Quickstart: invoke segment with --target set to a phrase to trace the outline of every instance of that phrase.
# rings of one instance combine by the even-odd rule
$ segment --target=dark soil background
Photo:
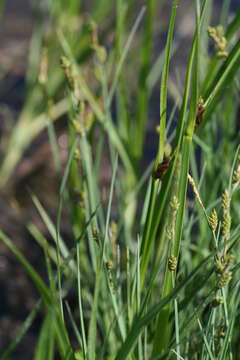
[[[41,250],[31,238],[25,227],[26,222],[33,221],[44,234],[48,237],[46,230],[34,208],[27,189],[31,188],[37,195],[47,209],[53,220],[56,216],[56,203],[59,181],[53,170],[53,163],[47,133],[43,132],[30,147],[13,175],[14,180],[0,192],[0,228],[9,235],[38,271],[45,277],[45,264]],[[0,22],[0,153],[0,159],[2,159],[6,146],[8,136],[12,129],[23,105],[26,88],[24,79],[27,67],[29,45],[34,24],[31,2],[27,0],[7,0],[4,15]],[[35,289],[24,270],[0,241],[0,355],[15,336],[23,321],[36,303],[38,297]],[[177,52],[171,65],[172,71],[169,82],[175,81],[175,66],[184,75],[188,50],[190,45],[189,40],[192,35],[194,27],[193,0],[182,0],[178,9],[176,33],[181,42],[180,48]],[[146,146],[146,157],[143,162],[145,166],[153,157],[155,152],[157,139],[153,140],[153,129],[159,118],[159,92],[157,88],[151,97],[150,116]],[[17,349],[12,358],[17,359],[32,359],[40,321],[36,321]],[[163,45],[158,39],[164,40],[164,34],[159,34],[159,21],[164,21],[167,30],[171,5],[169,4],[164,7],[163,12],[156,16],[154,49],[157,56]],[[65,162],[67,147],[63,123],[57,130],[59,150],[62,161]],[[63,218],[63,234],[66,238],[71,236],[71,230],[68,219]],[[231,5],[231,13],[239,9],[239,0],[234,0]],[[218,0],[215,3],[217,15],[222,2]],[[103,173],[102,186],[106,185],[109,181]],[[5,74],[3,78],[2,74],[2,68]],[[111,177],[111,172],[107,172],[109,177]]]

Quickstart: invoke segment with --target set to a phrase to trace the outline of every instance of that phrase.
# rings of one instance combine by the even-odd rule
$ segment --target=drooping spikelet
[[[188,180],[196,197],[198,202],[199,202],[200,206],[204,209],[204,206],[200,197],[200,195],[195,184],[194,179],[190,176],[192,175],[188,174]]]

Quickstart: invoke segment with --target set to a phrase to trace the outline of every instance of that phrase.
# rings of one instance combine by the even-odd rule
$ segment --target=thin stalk
[[[80,334],[77,326],[73,316],[69,305],[68,302],[65,302],[65,303],[67,310],[70,320],[73,330],[77,339],[78,343],[80,347],[83,347],[82,340],[82,338]]]
[[[157,168],[158,164],[163,161],[164,154],[165,132],[166,125],[167,109],[167,90],[168,78],[170,58],[171,51],[173,39],[174,25],[175,23],[176,13],[178,5],[178,0],[175,0],[172,8],[172,12],[170,22],[165,55],[164,64],[162,72],[161,88],[160,93],[160,132],[158,150],[155,162],[155,171]]]
[[[179,322],[178,311],[178,307],[177,298],[175,298],[174,300],[174,304],[175,322],[175,326],[176,340],[177,358],[177,359],[181,359],[180,348],[180,344],[179,327]],[[173,290],[175,286],[175,281],[174,272],[172,272],[172,286]]]
[[[123,65],[125,61],[131,45],[137,30],[143,18],[146,8],[144,7],[143,6],[134,24],[126,43],[122,53],[122,55],[117,66],[112,85],[110,89],[107,103],[107,107],[109,110],[113,99],[113,98],[121,72]]]
[[[77,145],[77,141],[75,141],[72,146],[72,147],[70,151],[69,158],[64,173],[60,188],[59,199],[57,213],[56,235],[56,239],[57,259],[57,277],[59,296],[59,301],[61,312],[63,323],[64,321],[63,309],[62,296],[62,289],[61,278],[60,257],[60,229],[61,215],[63,199],[64,192],[68,177],[70,168],[73,158],[75,149]]]
[[[83,353],[84,360],[88,359],[87,358],[87,346],[85,330],[83,314],[82,305],[81,283],[80,261],[80,253],[79,242],[77,245],[77,270],[78,268],[77,275],[78,293],[78,304],[79,308],[80,324],[82,341]]]
[[[131,279],[130,266],[130,262],[129,249],[127,246],[126,253],[126,279],[127,295],[126,293],[127,301],[127,327],[129,331],[132,319],[131,302]]]
[[[62,296],[62,284],[61,279],[60,260],[60,249],[59,245],[60,227],[61,216],[62,204],[62,200],[60,197],[59,201],[57,213],[57,217],[56,234],[56,244],[57,252],[56,250],[57,256],[57,280],[59,296],[59,302],[61,313],[62,319],[64,323],[63,305]]]
[[[227,303],[226,295],[225,290],[223,287],[222,290],[221,290],[224,301],[223,308],[224,306],[224,313],[226,325],[226,326],[228,330],[230,325],[229,323],[229,319]],[[233,356],[231,346],[231,338],[229,338],[229,356],[230,360],[234,359],[233,358]]]
[[[140,280],[140,244],[139,239],[138,237],[137,248],[137,262],[136,281],[136,296],[137,302],[136,300],[137,308],[137,313],[139,313],[141,304],[141,299]],[[142,337],[140,334],[138,341],[138,359],[141,360],[143,359],[142,339]]]
[[[209,355],[211,360],[215,360],[214,356],[213,355],[208,342],[205,334],[200,321],[198,317],[197,319],[198,323],[200,330],[201,330],[205,345],[207,349],[207,351]]]

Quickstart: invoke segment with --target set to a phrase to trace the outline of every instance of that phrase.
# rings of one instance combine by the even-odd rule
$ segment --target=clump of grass
[[[48,274],[48,283],[44,281],[10,239],[1,230],[0,238],[24,267],[38,289],[40,300],[21,328],[16,339],[0,358],[8,358],[34,320],[41,307],[45,310],[34,359],[53,359],[57,352],[62,359],[153,359],[172,358],[231,359],[238,355],[239,280],[239,258],[234,256],[239,248],[239,136],[233,132],[237,109],[235,92],[239,90],[238,83],[240,56],[240,41],[233,38],[240,26],[239,11],[226,29],[209,27],[204,17],[209,5],[207,0],[195,2],[195,31],[188,59],[184,91],[180,104],[175,100],[174,113],[178,107],[176,127],[170,137],[166,129],[168,118],[167,104],[170,63],[174,41],[175,20],[178,13],[178,0],[173,2],[162,66],[157,74],[161,75],[159,141],[154,162],[144,174],[140,173],[140,161],[144,156],[143,148],[148,114],[148,99],[152,90],[148,84],[150,71],[155,1],[149,0],[146,7],[141,9],[127,37],[128,16],[132,14],[133,4],[118,0],[117,6],[115,46],[109,50],[102,46],[98,20],[108,14],[97,6],[96,22],[88,19],[77,42],[66,30],[66,19],[73,17],[78,10],[77,1],[73,1],[72,13],[64,16],[65,2],[51,3],[57,26],[53,43],[57,40],[57,47],[51,56],[52,42],[48,39],[42,46],[45,62],[40,64],[40,83],[32,84],[34,93],[40,93],[44,103],[44,113],[33,120],[34,95],[28,97],[22,119],[14,129],[2,168],[2,185],[6,182],[28,143],[44,126],[48,127],[56,168],[62,178],[59,193],[56,225],[52,221],[36,195],[32,195],[33,201],[53,240],[47,240],[32,223],[27,228],[43,250]],[[132,121],[128,101],[128,81],[124,70],[128,65],[126,59],[136,36],[139,27],[143,27],[141,64],[137,94],[136,120]],[[51,121],[67,112],[68,123],[69,155],[65,169],[61,170],[55,132]],[[103,201],[99,181],[101,162],[106,150],[109,154],[109,163],[112,173],[107,203]],[[218,53],[209,57],[204,74],[200,76],[202,44],[201,40],[208,28]],[[67,208],[72,224],[73,245],[69,245],[61,235],[62,206]],[[47,66],[46,55],[49,63],[58,57],[54,91],[50,88],[52,73]],[[90,57],[94,68],[94,86],[88,82],[85,71]],[[72,309],[67,300],[70,288],[75,290],[78,308]],[[57,101],[59,87],[64,84],[65,98]],[[116,95],[116,122],[113,118],[112,103]],[[103,9],[111,7],[109,2],[105,0],[100,2]],[[27,130],[23,138],[18,138],[23,125]],[[76,192],[81,198],[80,204],[75,201]],[[113,204],[117,215],[113,223]],[[188,195],[188,183],[192,190],[192,195]],[[219,128],[223,134],[219,142]],[[205,46],[208,52],[208,41]]]

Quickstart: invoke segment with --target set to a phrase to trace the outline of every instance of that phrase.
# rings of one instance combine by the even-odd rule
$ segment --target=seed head
[[[105,63],[107,57],[107,53],[105,47],[101,46],[97,44],[95,44],[92,46],[96,53],[98,59],[100,63]]]
[[[188,180],[196,197],[198,202],[199,202],[200,206],[204,209],[204,207],[202,201],[200,197],[200,195],[196,186],[193,178],[192,178],[190,174],[188,174]]]
[[[216,36],[217,32],[216,33],[216,28],[212,27],[209,26],[208,28],[208,32],[209,36],[213,38],[214,37]]]
[[[172,150],[172,149],[171,145],[168,141],[165,146],[164,151],[166,158],[169,158],[171,154]]]
[[[227,265],[225,260],[224,256],[221,255],[221,253],[217,253],[215,256],[215,270],[217,274],[223,274],[225,270]]]
[[[171,240],[173,236],[172,228],[170,227],[168,227],[166,231],[167,237],[170,241]]]
[[[84,133],[84,129],[80,122],[76,119],[73,119],[72,122],[74,128],[77,134],[82,135]]]
[[[205,111],[205,107],[203,98],[201,97],[200,96],[198,103],[197,115],[196,117],[195,128],[196,128],[201,124],[203,120],[203,116]]]
[[[174,195],[170,203],[170,205],[172,209],[172,210],[177,211],[179,207],[179,203],[177,197]]]
[[[225,213],[227,214],[224,214],[222,224],[222,233],[223,237],[227,240],[229,240],[230,235],[231,221],[231,217],[229,213]]]
[[[230,266],[235,264],[236,260],[236,256],[232,254],[228,254],[230,255],[227,255],[227,259],[228,263]]]
[[[113,264],[111,260],[107,262],[107,267],[108,271],[111,271],[113,268]]]
[[[216,33],[218,37],[222,37],[224,32],[223,31],[223,26],[222,25],[218,25],[216,28]]]
[[[109,285],[111,290],[114,295],[115,292],[115,287],[114,282],[112,278],[110,278],[109,281]]]
[[[170,255],[168,259],[168,266],[169,270],[173,272],[174,271],[176,270],[177,266],[177,259],[174,255]]]
[[[221,58],[225,58],[228,56],[227,47],[227,41],[224,35],[223,27],[220,24],[219,26],[215,28],[211,27],[208,28],[208,33],[209,35],[212,39],[214,43],[216,51],[217,51],[217,56]]]
[[[227,189],[225,189],[222,195],[222,207],[224,212],[228,212],[230,205],[230,198],[229,193]]]
[[[213,232],[215,232],[218,224],[218,219],[216,210],[214,209],[211,213],[208,219],[209,223],[210,226]]]
[[[217,284],[217,288],[220,289],[226,286],[228,283],[232,278],[232,272],[228,271],[226,271],[220,275],[219,276]]]
[[[74,152],[74,159],[78,161],[81,159],[80,151],[77,147]]]
[[[238,168],[234,171],[233,176],[233,183],[236,184],[240,182],[240,166],[238,166]]]
[[[224,299],[223,296],[216,295],[215,299],[212,301],[212,306],[215,307],[216,307],[224,303]]]
[[[74,82],[72,74],[71,65],[70,61],[64,56],[62,56],[60,60],[60,63],[63,70],[65,74],[68,84],[72,89]]]

